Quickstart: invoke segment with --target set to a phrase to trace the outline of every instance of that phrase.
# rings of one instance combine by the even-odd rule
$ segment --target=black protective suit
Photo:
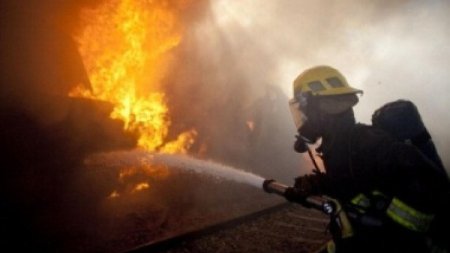
[[[337,252],[428,252],[427,239],[424,232],[411,231],[386,215],[386,209],[393,198],[399,199],[413,208],[423,213],[434,214],[440,210],[448,197],[448,178],[438,173],[435,165],[420,152],[415,146],[396,141],[386,133],[374,127],[355,123],[352,110],[341,115],[337,115],[328,122],[321,124],[326,126],[322,139],[322,145],[317,149],[323,160],[326,172],[297,178],[296,186],[302,188],[309,194],[324,194],[337,199],[349,210],[353,208],[352,201],[357,195],[373,196],[373,191],[382,192],[381,201],[370,200],[374,203],[363,212],[383,221],[381,226],[373,226],[353,220],[352,225],[355,231],[354,237],[346,239],[335,238]]]

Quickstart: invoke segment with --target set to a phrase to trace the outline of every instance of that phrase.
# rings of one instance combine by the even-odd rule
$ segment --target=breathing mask
[[[297,130],[299,135],[296,135],[296,140],[294,145],[294,149],[298,152],[303,153],[309,150],[307,144],[311,144],[317,141],[318,136],[317,138],[314,133],[313,135],[304,134],[304,132],[310,132],[308,124],[308,118],[307,113],[308,103],[309,99],[307,94],[301,94],[291,99],[289,102],[290,111]]]

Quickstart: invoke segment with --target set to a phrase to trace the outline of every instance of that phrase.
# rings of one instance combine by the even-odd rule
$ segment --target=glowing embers
[[[169,174],[168,167],[162,165],[158,165],[142,164],[144,165],[125,167],[121,168],[118,174],[117,179],[117,189],[113,190],[109,195],[108,198],[112,199],[126,195],[148,190],[152,188],[151,187],[152,181],[159,180],[166,178]]]

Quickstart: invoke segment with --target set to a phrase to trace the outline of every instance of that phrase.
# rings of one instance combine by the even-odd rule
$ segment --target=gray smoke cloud
[[[206,17],[191,28],[192,35],[184,43],[189,45],[190,54],[195,54],[195,65],[192,60],[185,63],[185,68],[196,66],[195,72],[185,71],[199,76],[201,85],[190,91],[198,95],[197,104],[206,96],[215,102],[207,105],[222,114],[228,109],[245,111],[245,106],[262,97],[269,86],[282,90],[279,110],[287,110],[287,100],[291,95],[291,83],[301,71],[315,65],[331,65],[340,70],[347,78],[350,84],[365,91],[355,109],[357,120],[364,123],[369,123],[374,110],[387,102],[399,99],[409,99],[416,104],[447,168],[450,164],[450,159],[446,156],[450,147],[447,130],[450,126],[448,112],[450,87],[447,83],[449,79],[450,35],[447,31],[450,24],[450,3],[446,1],[303,1],[283,0],[279,1],[261,0],[255,1],[251,0],[235,1],[216,0],[211,2]],[[286,117],[278,133],[294,135],[290,120]],[[193,79],[185,75],[186,80]],[[184,82],[184,87],[191,87]]]
[[[254,172],[264,177],[275,178],[290,182],[294,177],[311,170],[311,166],[301,161],[301,157],[293,151],[294,136],[296,132],[287,105],[287,97],[282,88],[270,81],[267,77],[275,66],[271,55],[262,47],[249,48],[237,49],[238,45],[218,23],[212,10],[214,2],[204,8],[204,17],[190,27],[177,51],[177,63],[167,81],[169,103],[175,128],[179,127],[181,131],[191,127],[199,131],[193,153]],[[257,40],[244,31],[233,35],[242,36],[242,43]]]

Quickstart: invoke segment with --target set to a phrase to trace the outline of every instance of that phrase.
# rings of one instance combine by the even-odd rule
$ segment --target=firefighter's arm
[[[338,200],[326,196],[312,195],[308,195],[307,193],[296,187],[289,187],[272,179],[264,180],[263,189],[269,193],[274,193],[283,196],[289,201],[301,204],[304,206],[322,211],[330,217],[330,229],[335,239],[345,239],[353,236],[353,230],[348,215]]]

